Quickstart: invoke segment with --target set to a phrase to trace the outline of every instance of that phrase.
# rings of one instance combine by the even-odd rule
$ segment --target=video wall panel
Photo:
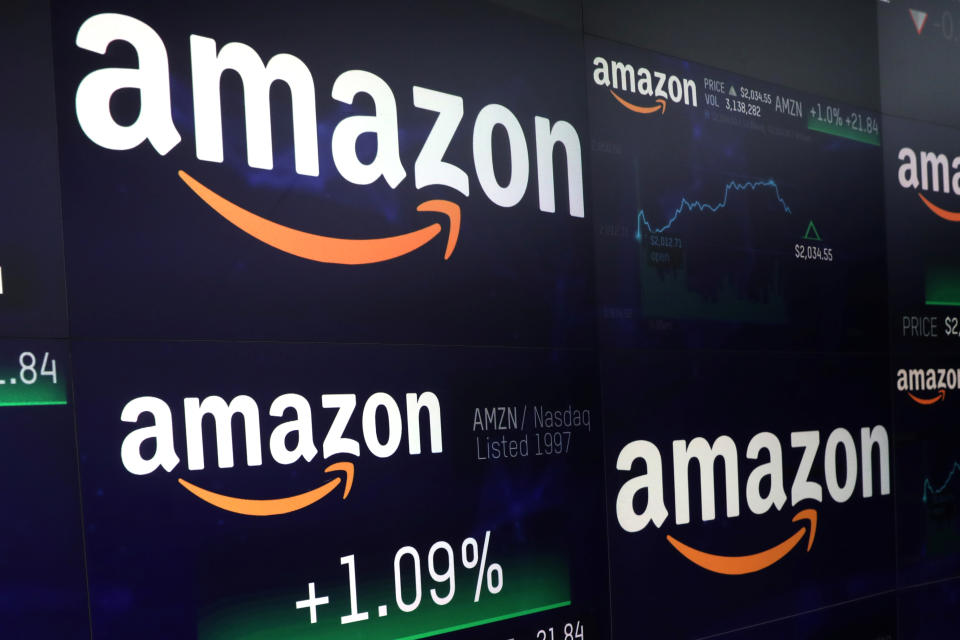
[[[73,416],[72,372],[68,344],[62,340],[0,339],[0,478],[4,489],[0,493],[0,510],[4,515],[0,533],[0,628],[4,637],[19,638],[38,637],[87,638],[90,632],[85,585],[84,552]]]
[[[601,342],[613,347],[703,348],[880,351],[886,347],[884,227],[876,222],[882,213],[880,122],[876,113],[608,41],[588,39],[586,79],[592,142],[592,188],[596,214],[598,298]]]
[[[3,150],[0,178],[3,194],[0,222],[0,338],[67,338],[65,283],[60,205],[57,138],[49,8],[45,3],[26,0],[12,0],[5,5],[0,52],[5,62],[0,67],[0,82],[4,88],[0,109],[3,125],[0,129],[0,146]]]
[[[891,434],[883,357],[709,353],[639,352],[623,351],[605,358],[602,381],[606,435],[607,507],[611,562],[611,601],[614,638],[630,638],[638,628],[650,629],[651,637],[702,637],[838,604],[893,589],[895,585],[895,548]],[[639,402],[640,397],[656,397],[656,402]]]
[[[329,5],[278,4],[274,11],[285,19],[261,20],[259,4],[147,5],[115,15],[102,3],[63,3],[54,12],[60,131],[72,331],[83,336],[316,339],[355,342],[592,346],[594,337],[590,219],[586,216],[582,173],[585,112],[579,80],[580,34],[480,5],[468,11],[433,2],[409,6],[385,2]]]
[[[332,3],[126,3],[53,1],[12,5],[2,47],[23,65],[3,69],[6,97],[0,228],[0,493],[0,637],[266,639],[285,638],[575,640],[658,638],[949,638],[958,596],[957,443],[952,430],[957,379],[953,248],[957,132],[949,111],[952,3],[849,3],[819,32],[812,17],[825,3],[787,9],[752,1],[685,14],[687,4],[494,2]],[[756,29],[789,18],[779,50],[770,37],[728,37],[752,10]],[[759,62],[740,65],[732,42]],[[836,67],[807,67],[835,52]]]
[[[600,448],[599,404],[591,354],[578,352],[275,343],[154,343],[93,341],[77,343],[79,448],[89,529],[87,540],[93,624],[109,637],[265,637],[282,629],[286,637],[390,638],[449,633],[493,624],[461,636],[478,638],[517,629],[531,636],[537,623],[522,616],[549,611],[602,637],[607,631],[606,572],[586,550],[603,550],[602,479],[595,471]],[[123,607],[108,599],[112,593],[125,593]],[[127,371],[122,381],[106,375],[120,367]],[[148,630],[141,628],[144,615],[159,620]]]

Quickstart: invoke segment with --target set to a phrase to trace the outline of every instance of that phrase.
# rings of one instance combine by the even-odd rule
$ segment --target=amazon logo
[[[519,204],[527,192],[534,163],[540,212],[556,213],[554,152],[561,149],[566,160],[567,205],[570,217],[585,218],[581,150],[578,132],[568,121],[533,116],[533,163],[522,121],[503,104],[487,104],[476,112],[472,126],[473,174],[444,159],[451,142],[465,131],[463,97],[421,86],[412,86],[407,93],[414,107],[437,115],[413,166],[413,188],[445,187],[457,194],[453,199],[426,198],[416,209],[421,222],[405,234],[367,238],[342,238],[316,234],[282,225],[256,213],[204,177],[202,166],[170,169],[203,205],[236,229],[277,250],[314,262],[359,265],[389,261],[417,250],[447,229],[444,259],[450,259],[459,239],[465,201],[479,190],[491,203],[507,209]],[[287,53],[277,53],[265,61],[252,47],[240,42],[217,43],[214,39],[194,34],[189,36],[196,160],[203,162],[224,163],[221,79],[225,72],[236,73],[242,81],[247,163],[252,169],[273,170],[271,87],[279,82],[290,92],[295,173],[318,177],[320,152],[317,125],[317,89],[312,72],[301,59]],[[161,157],[183,141],[172,119],[168,55],[165,43],[153,28],[132,16],[104,12],[86,19],[76,32],[76,47],[102,55],[116,42],[124,42],[137,52],[137,68],[98,68],[84,77],[76,89],[76,115],[81,130],[95,145],[118,152],[133,149],[147,141]],[[399,154],[398,97],[384,79],[369,70],[347,69],[335,79],[326,98],[348,105],[372,101],[373,114],[345,116],[334,128],[329,152],[339,175],[349,183],[365,187],[381,181],[394,190],[409,176]],[[110,100],[117,91],[138,91],[141,111],[131,124],[118,124],[111,114]],[[494,166],[493,137],[505,134],[510,159],[510,169]],[[376,136],[376,155],[371,161],[361,161],[356,152],[359,136]]]
[[[319,449],[316,444],[313,406],[304,396],[293,393],[282,394],[270,402],[268,418],[281,420],[270,431],[266,446],[273,465],[314,464],[319,455],[323,461],[326,480],[318,486],[300,488],[291,494],[264,498],[230,495],[213,491],[188,480],[180,469],[184,452],[187,473],[204,470],[209,462],[206,453],[212,429],[218,469],[235,468],[234,429],[243,433],[246,467],[259,467],[264,464],[263,417],[258,403],[251,396],[239,395],[228,401],[219,396],[189,397],[182,400],[182,438],[177,438],[171,405],[159,398],[145,395],[129,401],[122,409],[120,421],[139,425],[124,437],[120,450],[121,463],[128,472],[137,476],[176,472],[176,485],[213,507],[248,516],[276,516],[303,509],[340,490],[344,500],[350,496],[360,458],[384,459],[399,455],[422,455],[422,437],[428,438],[430,454],[440,454],[443,450],[440,402],[433,392],[407,393],[402,403],[385,392],[373,393],[364,401],[359,420],[354,419],[359,402],[356,394],[322,394],[319,405],[332,414]]]
[[[902,368],[897,370],[896,377],[896,387],[898,391],[905,392],[912,401],[923,406],[929,406],[942,402],[946,399],[947,391],[956,391],[960,382],[960,370],[953,368],[923,368],[907,369]]]
[[[740,453],[734,440],[724,434],[711,443],[703,437],[672,442],[673,531],[664,535],[664,541],[686,560],[710,572],[728,575],[750,574],[769,568],[799,547],[810,553],[818,530],[818,513],[816,506],[827,498],[842,504],[853,498],[859,486],[862,498],[872,498],[874,490],[874,463],[878,463],[880,495],[890,494],[890,466],[888,433],[882,425],[861,428],[858,443],[853,434],[845,428],[835,428],[827,437],[821,454],[821,434],[817,431],[797,431],[790,434],[789,447],[801,450],[799,465],[794,470],[788,498],[782,446],[778,436],[770,432],[755,434],[746,445],[745,459],[753,462],[743,494],[740,485]],[[698,549],[683,541],[682,527],[691,523],[689,477],[694,469],[699,471],[700,520],[707,523],[716,519],[715,472],[722,465],[726,519],[741,516],[741,496],[745,497],[747,509],[757,516],[781,511],[788,505],[797,509],[790,521],[784,520],[783,539],[756,542],[757,552],[732,555],[719,548]],[[632,474],[621,486],[616,498],[616,515],[620,527],[629,534],[639,533],[652,524],[659,530],[670,518],[665,492],[663,456],[656,444],[643,440],[635,440],[623,446],[616,460],[617,472]],[[822,466],[825,487],[810,476],[818,461]],[[749,531],[744,530],[743,537],[750,539]]]
[[[898,181],[904,189],[919,189],[917,195],[924,205],[933,213],[944,220],[952,222],[960,222],[960,212],[946,209],[931,201],[923,192],[929,192],[960,196],[960,155],[950,160],[945,154],[925,151],[916,152],[908,147],[902,147],[897,155],[901,163],[898,172]]]
[[[697,95],[696,82],[643,67],[635,68],[629,64],[596,56],[593,61],[593,80],[596,85],[608,88],[613,99],[626,109],[639,114],[665,114],[668,102],[697,107]]]

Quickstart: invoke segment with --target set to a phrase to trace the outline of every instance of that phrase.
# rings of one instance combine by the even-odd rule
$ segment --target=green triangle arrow
[[[821,241],[822,239],[817,230],[812,220],[809,223],[805,233],[802,239],[809,240]]]

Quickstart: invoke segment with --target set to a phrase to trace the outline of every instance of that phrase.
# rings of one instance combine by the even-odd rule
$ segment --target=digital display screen
[[[5,515],[0,530],[0,617],[4,636],[11,637],[79,637],[90,632],[85,583],[84,558],[80,528],[81,516],[73,410],[70,406],[71,370],[67,342],[41,339],[25,340],[0,339],[0,443],[3,489],[0,493],[0,507]]]
[[[893,342],[897,350],[918,350],[936,353],[955,353],[960,331],[957,309],[960,305],[960,264],[953,249],[955,238],[960,238],[960,214],[953,214],[953,210],[960,210],[960,178],[953,179],[952,160],[956,149],[960,148],[960,132],[938,125],[891,117],[885,118],[884,159],[888,243],[890,260],[890,302]]]
[[[485,1],[205,2],[14,1],[0,30],[4,196],[0,224],[0,638],[263,640],[371,640],[902,639],[951,637],[960,621],[960,440],[954,432],[960,387],[960,236],[960,121],[955,112],[960,10],[953,0],[774,3]]]
[[[608,467],[607,508],[611,558],[611,601],[615,637],[628,637],[631,629],[649,628],[654,636],[701,637],[887,591],[895,586],[892,444],[889,428],[883,357],[745,354],[686,354],[624,351],[606,360],[602,379]],[[635,576],[659,576],[655,592]],[[659,398],[657,403],[632,402],[639,392]]]
[[[592,182],[596,208],[598,302],[602,337],[611,347],[702,347],[748,349],[880,350],[885,346],[884,305],[884,238],[876,218],[883,205],[878,177],[881,164],[879,114],[607,41],[587,41],[588,87],[593,155]]]
[[[238,10],[156,7],[122,18],[108,17],[100,6],[70,3],[54,11],[58,81],[64,94],[78,97],[58,104],[71,320],[76,334],[96,337],[317,339],[356,342],[592,346],[595,340],[589,218],[584,215],[581,137],[587,128],[579,80],[579,36],[478,8],[469,21],[435,3],[410,13],[394,3],[382,3],[373,22],[366,7],[316,7],[295,22],[278,21],[269,28],[258,19],[259,6]],[[151,31],[140,47],[155,49],[161,91],[149,121],[134,92],[118,90],[108,104],[134,131],[104,124],[103,93],[116,83],[108,69],[136,65],[137,47],[107,41],[127,29]],[[116,148],[145,135],[151,140],[119,153]],[[362,32],[376,47],[358,46],[352,34]]]
[[[532,638],[537,622],[521,619],[547,610],[600,634],[606,625],[606,573],[581,549],[602,549],[602,478],[592,471],[600,455],[601,430],[592,358],[583,353],[271,343],[88,343],[76,345],[77,370],[87,383],[78,384],[78,433],[88,528],[87,547],[93,620],[111,636],[227,638],[268,637],[281,630],[286,637],[418,638],[483,627],[462,637],[487,637],[496,629]],[[143,630],[144,614],[159,621]],[[249,366],[235,367],[238,353]]]

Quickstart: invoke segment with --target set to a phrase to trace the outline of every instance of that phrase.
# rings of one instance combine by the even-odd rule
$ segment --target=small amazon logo
[[[596,85],[608,88],[612,97],[626,109],[639,114],[666,114],[667,101],[697,107],[697,89],[694,81],[643,67],[638,67],[618,61],[609,60],[597,55],[593,61],[593,81]],[[654,98],[651,104],[636,104],[632,98],[628,100],[620,94],[636,94],[642,97]]]
[[[905,392],[912,401],[920,405],[929,406],[946,401],[947,390],[956,391],[960,382],[960,369],[954,368],[914,368],[910,369],[902,368],[897,370],[896,379],[896,387],[898,391]]]
[[[322,458],[343,457],[359,459],[365,450],[374,460],[402,455],[401,445],[406,438],[406,454],[422,455],[421,437],[429,438],[429,453],[439,455],[443,452],[440,400],[431,392],[405,394],[405,411],[401,413],[401,403],[388,394],[380,392],[370,395],[364,403],[359,421],[352,419],[358,404],[355,394],[323,394],[321,407],[336,410],[318,449],[312,416],[318,415],[304,396],[292,393],[280,395],[270,403],[268,415],[273,418],[294,418],[275,425],[269,436],[269,454],[276,465],[309,464],[322,452]],[[182,446],[177,440],[173,408],[165,400],[150,396],[142,396],[129,401],[121,412],[121,422],[139,424],[147,417],[151,424],[136,428],[126,435],[121,445],[120,456],[124,469],[136,476],[150,475],[160,471],[171,473],[179,467],[184,448],[188,472],[203,471],[206,466],[204,430],[214,426],[217,465],[219,469],[235,468],[233,429],[238,425],[243,432],[247,467],[254,468],[264,465],[261,426],[264,420],[258,403],[251,396],[241,395],[228,402],[220,396],[184,398],[182,402]],[[291,495],[263,499],[229,495],[213,491],[181,477],[176,480],[183,489],[213,507],[240,515],[262,517],[283,515],[309,507],[342,487],[342,499],[347,500],[354,486],[357,463],[350,459],[334,461],[324,467],[324,474],[332,477],[318,486]],[[356,421],[360,423],[361,438],[351,437],[357,429]]]
[[[946,389],[938,389],[936,395],[932,397],[926,398],[919,397],[908,391],[908,395],[915,403],[928,406],[944,400],[946,396]]]
[[[413,166],[413,188],[440,187],[468,198],[479,189],[496,207],[511,208],[519,204],[528,192],[533,164],[540,212],[556,213],[555,151],[562,150],[566,168],[567,210],[572,218],[584,218],[583,173],[579,134],[570,122],[539,116],[519,118],[502,104],[487,104],[474,113],[472,132],[464,132],[464,100],[460,96],[415,85],[401,94],[411,96],[413,108],[437,114]],[[317,90],[312,72],[299,57],[279,52],[265,62],[253,48],[239,41],[219,45],[214,39],[194,34],[189,36],[196,157],[198,161],[224,163],[221,76],[226,72],[236,72],[243,84],[247,164],[254,169],[273,170],[271,87],[280,82],[290,91],[295,171],[302,176],[319,176],[319,147],[317,120]],[[76,44],[80,49],[102,55],[116,42],[125,42],[137,52],[138,68],[97,68],[85,76],[76,89],[77,122],[88,139],[107,150],[124,151],[149,143],[159,155],[165,155],[183,140],[172,118],[168,53],[164,41],[153,28],[132,16],[103,12],[87,18],[77,31]],[[347,115],[333,129],[329,153],[341,178],[363,188],[381,181],[396,190],[408,174],[400,155],[397,95],[384,79],[367,70],[347,69],[334,80],[328,98],[352,106],[361,94],[373,101],[373,115]],[[414,223],[410,232],[394,236],[352,239],[323,236],[284,226],[246,209],[194,177],[195,171],[179,170],[179,178],[201,200],[239,230],[280,251],[310,261],[348,265],[365,265],[393,260],[418,250],[443,232],[440,222]],[[461,230],[461,206],[455,200],[428,198],[416,208],[417,213],[438,214],[448,223],[444,260],[451,259]],[[141,111],[133,124],[116,123],[110,111],[111,98],[118,91],[138,91]],[[444,158],[455,136],[472,134],[473,176]],[[494,166],[493,142],[495,131],[505,131],[510,160],[509,171]],[[376,138],[376,155],[371,161],[361,161],[356,150],[361,135]]]
[[[662,115],[666,110],[666,101],[663,97],[656,100],[657,105],[647,107],[635,105],[625,100],[618,95],[611,88],[610,92],[617,101],[625,107],[630,110],[637,113],[646,114],[656,113],[659,111]]]
[[[902,147],[897,155],[901,163],[898,172],[898,180],[902,188],[918,190],[917,195],[921,202],[934,214],[944,220],[951,222],[960,222],[960,212],[949,210],[932,202],[923,192],[941,193],[960,196],[960,156],[954,157],[951,161],[946,154],[926,151],[917,152],[908,147]]]
[[[773,510],[780,511],[788,503],[783,464],[783,447],[775,433],[763,432],[754,436],[746,446],[746,459],[758,461],[764,453],[766,461],[753,467],[747,478],[745,491],[741,494],[739,453],[733,438],[720,435],[712,444],[700,436],[690,441],[677,440],[672,443],[674,525],[680,527],[691,523],[689,478],[691,467],[696,463],[700,477],[701,520],[705,523],[718,518],[714,485],[717,462],[721,462],[727,518],[740,517],[742,495],[750,512],[761,516]],[[826,496],[838,503],[845,503],[857,494],[858,484],[862,498],[872,498],[875,489],[874,472],[878,467],[880,495],[890,494],[889,436],[882,425],[860,429],[859,443],[847,429],[837,428],[830,433],[820,454],[820,431],[803,431],[790,433],[790,446],[802,452],[790,486],[789,502],[792,507],[806,501],[822,503]],[[616,471],[630,473],[638,462],[643,472],[624,481],[616,497],[616,513],[619,526],[628,533],[638,533],[651,524],[662,528],[670,515],[664,495],[665,489],[662,458],[659,448],[650,441],[636,440],[622,447],[616,462]],[[665,539],[683,558],[709,572],[727,575],[744,575],[766,570],[781,561],[806,538],[806,551],[811,552],[818,528],[818,510],[807,506],[799,510],[791,521],[802,525],[780,542],[746,555],[728,555],[696,548],[682,541],[679,534],[667,533]],[[822,457],[824,485],[813,479],[812,472],[817,460]]]

